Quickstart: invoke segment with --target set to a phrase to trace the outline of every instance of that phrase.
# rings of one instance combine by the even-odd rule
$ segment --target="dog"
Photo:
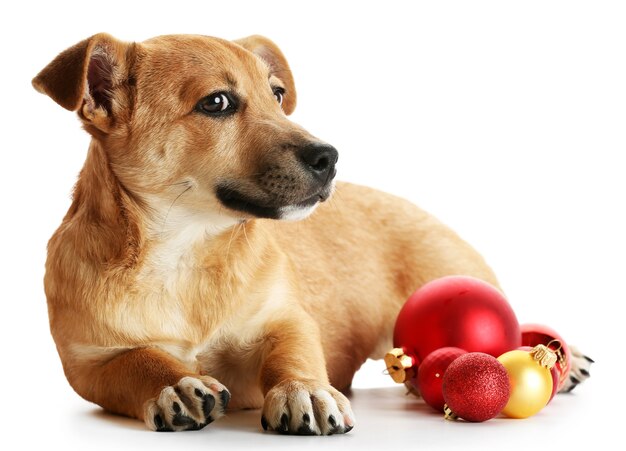
[[[349,432],[356,422],[349,400],[343,393],[367,358],[380,359],[391,346],[394,321],[407,297],[426,282],[451,274],[471,275],[498,286],[495,275],[478,252],[437,219],[403,199],[365,187],[335,182],[338,151],[288,119],[297,104],[293,75],[280,48],[262,35],[231,41],[196,35],[161,36],[139,43],[126,43],[106,34],[97,34],[62,52],[33,79],[33,86],[69,111],[76,111],[84,128],[92,137],[85,163],[75,186],[71,207],[49,242],[44,285],[48,304],[50,327],[68,382],[79,395],[109,411],[143,420],[149,429],[160,431],[198,430],[217,419],[229,408],[262,408],[261,424],[264,429],[290,434],[321,435]]]

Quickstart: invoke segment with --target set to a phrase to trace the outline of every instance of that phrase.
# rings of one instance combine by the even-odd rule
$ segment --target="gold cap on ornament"
[[[414,362],[413,358],[405,354],[403,348],[394,348],[385,355],[384,359],[386,366],[387,372],[396,383],[403,383],[416,375],[414,367]]]
[[[536,346],[529,351],[534,360],[542,366],[550,369],[554,366],[557,360],[557,354],[551,349],[544,345],[540,345],[542,344]]]
[[[444,418],[447,420],[456,420],[459,418],[458,417],[450,408],[447,404],[444,404]]]

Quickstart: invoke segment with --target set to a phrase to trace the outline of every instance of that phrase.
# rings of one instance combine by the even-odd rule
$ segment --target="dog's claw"
[[[278,432],[286,434],[288,432],[289,428],[289,418],[287,414],[283,413],[280,419],[280,424],[277,430]]]
[[[222,411],[225,411],[228,405],[231,398],[230,392],[227,390],[221,390],[223,391],[219,392],[222,403]]]
[[[157,414],[157,415],[154,416],[154,422],[156,426],[156,431],[159,432],[170,432],[173,430],[166,427],[161,416]]]
[[[298,428],[297,433],[299,435],[316,435],[314,431],[312,430],[308,424],[303,424]]]
[[[196,425],[197,423],[191,418],[179,412],[173,417],[172,424],[175,426],[180,426],[184,427],[189,428]]]
[[[206,394],[202,397],[203,401],[202,408],[205,418],[209,419],[211,411],[214,409],[215,403],[215,397],[210,394]]]

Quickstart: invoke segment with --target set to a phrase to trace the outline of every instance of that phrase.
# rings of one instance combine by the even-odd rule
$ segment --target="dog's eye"
[[[205,114],[214,115],[221,115],[231,113],[236,110],[236,102],[232,96],[225,92],[217,92],[206,97],[199,101],[196,107],[197,110]]]
[[[277,87],[275,88],[273,88],[273,93],[279,104],[280,105],[282,105],[283,101],[284,93],[285,92],[283,88]]]

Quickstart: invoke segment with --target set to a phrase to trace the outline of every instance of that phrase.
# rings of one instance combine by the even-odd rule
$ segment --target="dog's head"
[[[338,153],[333,147],[316,139],[286,118],[296,106],[296,93],[293,78],[285,57],[274,43],[262,36],[253,36],[233,42],[202,36],[162,36],[140,43],[125,43],[105,34],[98,34],[64,51],[35,77],[33,85],[66,109],[76,111],[85,127],[106,155],[109,166],[124,188],[157,210],[170,208],[173,204],[192,213],[240,220],[254,217],[296,219],[307,216],[319,202],[326,200],[331,194]]]

